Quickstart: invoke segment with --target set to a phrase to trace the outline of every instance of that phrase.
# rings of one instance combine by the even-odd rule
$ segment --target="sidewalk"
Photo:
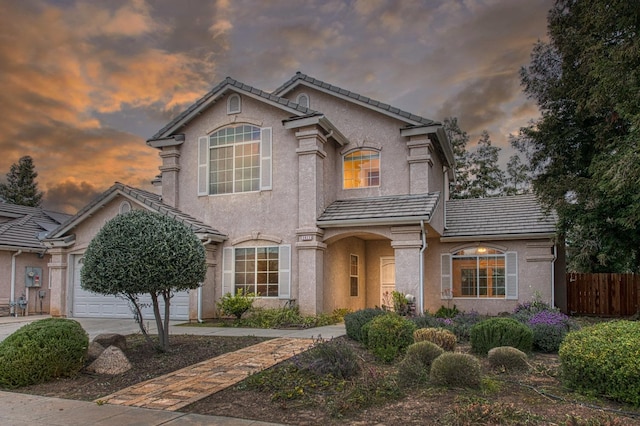
[[[157,384],[145,382],[140,384],[157,388],[154,392],[140,392],[141,388],[131,387],[103,399],[112,399],[109,404],[46,397],[0,391],[0,424],[15,426],[36,425],[68,426],[85,425],[117,426],[138,425],[142,426],[167,425],[278,426],[278,424],[242,419],[181,413],[168,410],[179,409],[184,400],[163,405],[161,391]],[[226,327],[221,328],[213,327],[179,325],[185,322],[171,321],[170,334],[175,335],[185,334],[215,336],[249,336],[272,337],[283,344],[261,350],[259,344],[245,349],[257,357],[254,361],[239,350],[222,357],[233,361],[228,364],[216,358],[162,377],[167,382],[172,398],[183,393],[186,399],[198,397],[192,394],[194,383],[188,377],[193,374],[203,378],[204,371],[195,371],[203,367],[210,372],[212,385],[227,387],[258,367],[265,368],[269,365],[268,359],[280,352],[283,359],[309,345],[313,339],[328,339],[346,334],[344,324],[299,330],[254,329]],[[76,318],[92,339],[98,334],[107,333],[131,334],[140,332],[138,325],[131,319],[98,319]],[[0,341],[25,324],[49,316],[30,316],[26,317],[0,317]],[[131,406],[127,404],[144,405],[163,409],[143,408]],[[149,323],[149,333],[156,333],[155,327]],[[269,353],[266,359],[260,352]],[[167,381],[167,376],[175,376]],[[290,354],[285,350],[288,345]]]

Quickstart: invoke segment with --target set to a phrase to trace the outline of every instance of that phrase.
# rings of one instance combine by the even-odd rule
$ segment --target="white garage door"
[[[71,316],[76,317],[97,318],[95,317],[110,318],[133,318],[134,316],[127,300],[113,296],[106,296],[87,291],[81,288],[80,272],[82,265],[81,256],[74,256],[74,260],[73,299]],[[171,314],[170,318],[174,320],[189,320],[189,291],[175,293],[171,301]],[[144,319],[153,319],[153,313],[150,296],[147,295],[140,298],[140,302],[143,306],[143,315]],[[164,303],[160,302],[160,311],[162,316],[164,310]]]

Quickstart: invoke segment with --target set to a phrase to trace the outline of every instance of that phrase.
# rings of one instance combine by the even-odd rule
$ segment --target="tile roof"
[[[542,233],[546,234],[555,233],[556,214],[546,214],[534,195],[527,194],[513,196],[451,200],[446,202],[446,222],[447,228],[443,237],[476,236],[530,234]]]
[[[48,238],[53,238],[60,237],[77,224],[82,221],[84,216],[95,208],[110,200],[116,195],[121,194],[126,197],[136,201],[140,204],[146,206],[151,210],[169,216],[183,223],[195,233],[200,234],[206,234],[217,237],[221,240],[226,239],[226,236],[214,228],[195,218],[177,209],[162,202],[161,196],[157,194],[116,182],[114,185],[79,211],[77,214],[48,234]]]
[[[23,206],[7,203],[0,203],[0,246],[16,247],[16,249],[43,249],[39,237],[48,231],[60,225],[60,223],[72,216],[61,213],[53,212],[40,208]]]
[[[200,110],[210,103],[216,100],[217,97],[225,92],[227,88],[235,89],[235,91],[243,92],[257,96],[271,102],[288,108],[303,115],[308,114],[312,114],[316,111],[309,109],[289,100],[261,90],[245,84],[227,76],[225,79],[172,120],[148,140],[153,140],[168,136],[167,132],[191,114]]]
[[[343,89],[299,72],[297,72],[294,76],[273,92],[275,95],[283,95],[289,91],[298,84],[303,83],[316,87],[322,90],[336,94],[367,105],[373,108],[391,113],[401,118],[412,121],[416,124],[429,125],[436,125],[440,123],[408,112],[351,91]]]
[[[431,217],[439,200],[440,192],[428,193],[430,194],[384,196],[367,198],[338,200],[330,204],[317,220],[318,227],[336,226],[356,224],[360,223],[364,225],[371,224],[396,224],[416,223],[422,220],[428,221]]]

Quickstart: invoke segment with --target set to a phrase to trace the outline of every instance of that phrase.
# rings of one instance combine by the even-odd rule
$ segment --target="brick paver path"
[[[192,403],[244,380],[248,375],[268,368],[310,348],[314,339],[276,338],[255,345],[222,355],[153,379],[140,383],[99,399],[95,402],[175,411]]]

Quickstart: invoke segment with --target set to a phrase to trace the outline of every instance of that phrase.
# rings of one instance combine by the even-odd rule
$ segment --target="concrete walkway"
[[[344,324],[300,330],[251,329],[227,327],[222,328],[181,325],[185,322],[171,322],[170,334],[208,335],[213,336],[250,336],[271,337],[275,339],[217,357],[155,379],[135,385],[103,398],[96,402],[69,400],[6,392],[0,392],[0,423],[14,426],[31,425],[118,425],[211,425],[234,426],[277,426],[277,424],[242,419],[179,413],[175,411],[198,400],[241,381],[250,373],[267,368],[309,348],[314,340],[337,337],[345,334]],[[92,340],[97,334],[107,333],[131,334],[140,332],[137,324],[132,320],[77,318]],[[48,316],[31,316],[27,317],[0,317],[0,341],[26,323]],[[148,323],[149,333],[156,333],[155,327]]]

